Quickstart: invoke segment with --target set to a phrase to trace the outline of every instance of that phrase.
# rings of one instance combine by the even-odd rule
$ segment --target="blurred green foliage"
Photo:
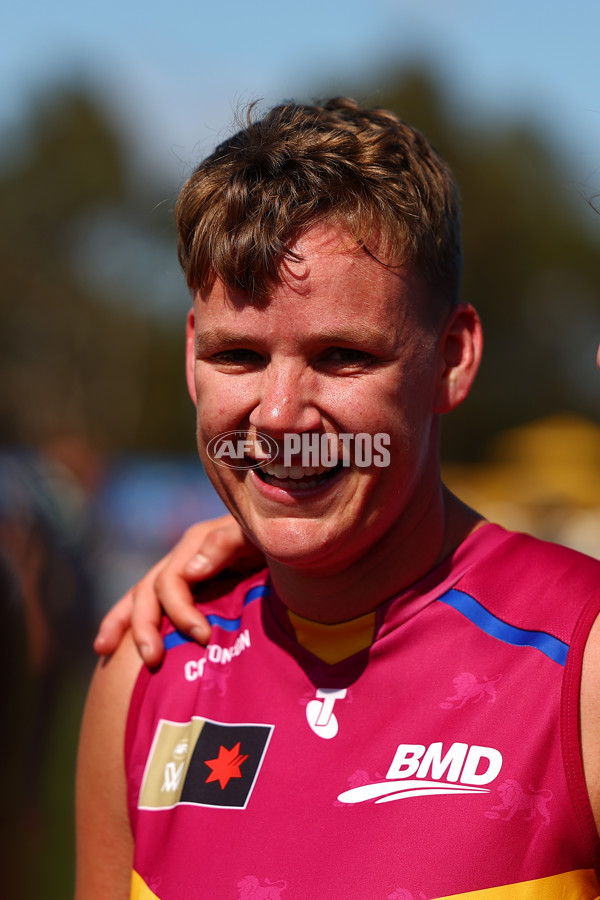
[[[165,184],[141,183],[130,174],[135,165],[116,129],[96,99],[74,88],[50,95],[31,111],[23,129],[28,141],[16,160],[0,167],[0,377],[3,389],[0,399],[0,435],[3,443],[38,444],[60,432],[84,433],[107,449],[193,450],[193,416],[184,388],[182,353],[183,322],[173,316],[160,320],[148,314],[154,284],[164,278],[163,259],[174,257],[174,238],[167,204],[160,205],[169,192]],[[120,285],[110,274],[118,257],[127,269]],[[174,300],[185,297],[185,285],[172,278]]]
[[[88,90],[73,86],[48,93],[26,113],[18,146],[0,148],[0,444],[40,444],[60,432],[82,433],[107,451],[193,452],[193,416],[183,378],[183,328],[187,297],[183,280],[176,275],[175,240],[170,213],[177,188],[166,178],[145,176],[102,102]],[[570,174],[547,140],[526,122],[496,123],[458,109],[426,69],[388,73],[376,95],[359,86],[350,91],[372,103],[388,107],[424,131],[453,167],[461,186],[464,206],[465,270],[463,298],[480,309],[486,333],[485,361],[473,396],[445,423],[445,456],[459,460],[482,459],[492,438],[505,428],[563,409],[597,419],[599,410],[594,355],[600,332],[600,224],[586,222],[586,200],[570,184]],[[84,684],[66,689],[54,725],[52,750],[46,764],[44,804],[39,823],[28,820],[29,845],[6,843],[4,872],[13,871],[14,882],[6,881],[11,898],[64,898],[71,894],[73,874],[73,775],[77,726]],[[28,673],[13,670],[6,678],[25,685]],[[20,806],[18,796],[7,806],[7,817]],[[18,733],[20,722],[7,713]]]
[[[485,336],[484,361],[470,399],[444,421],[444,457],[465,462],[484,458],[492,438],[505,429],[566,409],[598,421],[600,384],[595,367],[595,353],[600,337],[600,222],[590,215],[588,199],[546,136],[524,121],[495,122],[475,111],[460,112],[426,68],[404,73],[390,73],[387,87],[377,94],[377,103],[390,108],[423,131],[450,164],[459,182],[463,206],[464,258],[463,300],[472,303],[481,314]]]
[[[175,240],[170,215],[177,186],[144,177],[123,138],[97,98],[73,86],[47,96],[28,112],[25,151],[0,168],[0,316],[0,376],[4,388],[0,402],[0,434],[5,442],[37,442],[56,430],[83,430],[112,450],[192,451],[192,414],[184,387],[182,337],[186,293],[182,279],[176,279]],[[596,418],[599,409],[593,369],[594,345],[600,334],[600,282],[598,275],[600,235],[585,221],[586,201],[569,183],[570,174],[546,139],[524,122],[496,124],[458,109],[425,68],[403,72],[389,72],[377,95],[356,91],[370,102],[389,107],[422,130],[452,165],[461,186],[464,208],[465,258],[464,298],[480,309],[486,333],[485,361],[473,396],[445,425],[445,456],[455,459],[481,459],[491,438],[504,428],[565,408]],[[156,285],[161,285],[163,315],[157,316]]]

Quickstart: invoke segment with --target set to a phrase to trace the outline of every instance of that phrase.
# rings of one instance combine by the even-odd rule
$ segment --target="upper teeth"
[[[287,466],[277,463],[268,463],[262,467],[266,473],[276,478],[283,480],[290,478],[295,479],[300,479],[306,476],[310,476],[315,474],[319,475],[326,471],[327,467],[323,466],[313,467],[305,467],[298,465]]]

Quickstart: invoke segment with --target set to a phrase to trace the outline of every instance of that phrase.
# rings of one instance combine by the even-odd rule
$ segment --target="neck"
[[[377,541],[357,560],[340,571],[308,571],[270,560],[269,568],[273,585],[283,603],[292,611],[308,619],[327,624],[332,624],[350,620],[373,610],[387,599],[414,584],[456,549],[466,537],[484,523],[482,517],[466,506],[438,481],[418,519],[403,528],[402,523]]]

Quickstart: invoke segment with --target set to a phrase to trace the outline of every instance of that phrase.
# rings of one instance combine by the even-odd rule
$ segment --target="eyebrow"
[[[197,334],[195,339],[196,349],[204,349],[219,346],[231,346],[256,342],[256,335],[252,335],[243,333],[234,333],[216,328],[214,329],[208,329]]]
[[[335,346],[347,344],[359,346],[365,343],[378,347],[389,346],[390,338],[395,342],[396,334],[396,329],[392,328],[384,331],[363,325],[348,324],[330,331],[317,332],[308,336],[308,340],[317,343]],[[256,344],[262,340],[262,333],[234,332],[217,328],[211,328],[198,333],[196,337],[196,350],[205,352],[214,347],[237,347]]]

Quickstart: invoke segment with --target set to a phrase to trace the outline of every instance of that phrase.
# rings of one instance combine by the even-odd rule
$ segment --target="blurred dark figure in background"
[[[24,896],[28,859],[34,859],[47,830],[42,792],[43,776],[58,708],[65,689],[73,682],[84,692],[93,663],[90,646],[95,624],[94,559],[97,543],[93,501],[103,468],[100,454],[85,436],[68,432],[47,441],[34,453],[15,455],[0,460],[0,588],[4,619],[10,637],[1,655],[3,683],[11,688],[2,692],[3,749],[2,770],[8,783],[3,792],[1,829],[4,860],[0,860],[4,874],[8,873],[11,897]]]

